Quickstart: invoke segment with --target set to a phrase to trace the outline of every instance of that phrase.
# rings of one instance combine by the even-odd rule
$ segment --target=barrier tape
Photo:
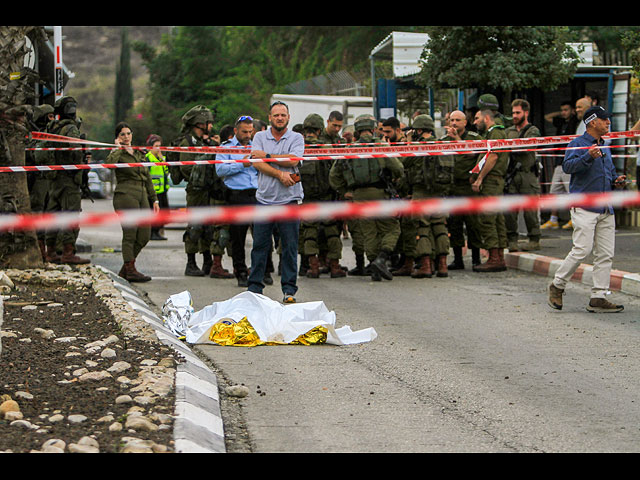
[[[183,210],[161,210],[155,214],[151,209],[121,210],[112,212],[84,213],[80,212],[12,214],[0,215],[0,231],[51,230],[112,225],[119,224],[125,227],[145,225],[165,225],[171,223],[210,224],[227,224],[302,220],[313,221],[330,219],[379,218],[399,216],[452,215],[508,212],[523,210],[563,210],[575,207],[590,208],[631,206],[640,204],[640,191],[616,191],[614,192],[553,195],[510,195],[486,197],[468,197],[434,198],[415,200],[390,200],[359,202],[324,202],[295,205],[263,205],[196,207]]]
[[[473,173],[477,173],[491,151],[495,152],[493,145],[479,150],[470,150],[439,152],[423,152],[391,153],[348,155],[326,155],[311,157],[294,157],[262,159],[224,159],[159,162],[105,163],[54,165],[0,166],[0,173],[75,170],[108,169],[137,167],[193,165],[205,165],[227,163],[246,163],[281,162],[294,160],[309,161],[367,158],[404,157],[462,154],[476,153],[480,154],[486,151],[486,155],[474,168]],[[590,145],[580,147],[560,147],[529,149],[501,150],[500,153],[509,152],[539,152],[544,151],[589,149]],[[607,145],[600,148],[626,148],[628,145]]]

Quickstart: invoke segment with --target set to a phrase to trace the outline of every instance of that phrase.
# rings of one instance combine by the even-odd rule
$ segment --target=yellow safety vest
[[[156,194],[166,192],[170,187],[168,180],[169,171],[166,165],[156,165],[149,167],[149,168],[152,181]],[[147,152],[146,157],[148,162],[165,162],[164,157],[161,159],[157,159],[152,152]]]

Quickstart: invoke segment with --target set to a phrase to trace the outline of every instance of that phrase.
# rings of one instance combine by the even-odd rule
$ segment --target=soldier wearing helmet
[[[391,157],[382,158],[361,158],[336,160],[330,172],[330,184],[342,197],[358,202],[365,201],[386,200],[390,198],[394,183],[403,178],[404,170],[402,163],[396,158]],[[366,255],[370,261],[369,269],[373,281],[380,281],[382,277],[388,280],[394,279],[392,273],[388,270],[387,262],[397,243],[400,233],[400,226],[397,218],[364,218],[359,221],[364,238]],[[354,127],[359,137],[358,143],[374,143],[373,134],[378,124],[372,115],[361,115],[355,120]]]
[[[300,228],[299,250],[301,254],[301,273],[306,269],[307,278],[319,278],[321,271],[320,257],[324,256],[328,260],[330,277],[335,278],[345,277],[346,273],[340,266],[339,261],[342,256],[341,226],[338,221],[329,219],[322,221],[302,221]],[[330,160],[310,160],[302,164],[299,168],[302,183],[305,194],[303,203],[324,202],[333,201],[334,193],[329,182],[329,173],[331,165]],[[309,114],[303,122],[303,128],[306,146],[321,143],[318,137],[323,132],[324,122],[321,116],[317,114]]]
[[[187,257],[187,263],[185,269],[185,276],[203,276],[208,275],[213,278],[234,278],[234,275],[222,267],[222,256],[229,239],[228,226],[188,224],[183,236],[183,240]],[[180,165],[181,174],[187,181],[186,194],[187,208],[196,207],[201,207],[224,204],[223,181],[217,174],[214,163],[200,165]],[[214,119],[210,109],[202,105],[196,105],[182,116],[182,129],[185,135],[179,146],[183,147],[204,146],[217,146],[216,142],[209,137]],[[194,153],[185,151],[180,153],[180,161],[211,160],[215,159],[215,154],[201,153]],[[199,253],[203,255],[203,265],[201,269],[197,265],[195,256]]]
[[[81,211],[81,189],[83,178],[83,170],[70,170],[66,171],[52,171],[46,173],[50,183],[46,211],[52,213]],[[76,255],[76,243],[79,232],[79,228],[60,230],[49,230],[46,235],[46,250],[45,257],[47,261],[58,263],[74,264],[84,264],[89,263],[88,259],[81,258]],[[82,138],[79,129],[79,123],[76,117],[77,111],[77,103],[74,97],[64,96],[56,101],[54,105],[54,114],[58,118],[49,124],[48,132],[58,135],[76,138]],[[80,164],[84,162],[84,154],[81,150],[71,151],[52,151],[45,162],[59,165]],[[58,148],[62,144],[57,144]]]

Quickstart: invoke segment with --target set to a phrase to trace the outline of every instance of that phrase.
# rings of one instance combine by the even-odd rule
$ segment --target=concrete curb
[[[178,364],[175,379],[176,401],[174,419],[174,447],[176,453],[225,453],[224,430],[220,407],[220,401],[217,377],[204,362],[199,359],[185,343],[181,341],[168,329],[164,325],[163,319],[157,316],[131,286],[130,283],[111,271],[101,266],[96,266],[111,279],[113,284],[127,302],[141,317],[146,322],[152,326],[160,342],[170,346],[185,358],[185,362]]]
[[[553,277],[563,260],[558,258],[524,252],[517,252],[509,253],[505,252],[504,256],[507,267],[537,274],[549,277]],[[611,271],[610,280],[610,291],[617,291],[631,295],[640,296],[640,274],[623,271],[615,269]],[[588,264],[581,264],[574,274],[571,280],[575,282],[582,283],[591,286],[593,266]]]

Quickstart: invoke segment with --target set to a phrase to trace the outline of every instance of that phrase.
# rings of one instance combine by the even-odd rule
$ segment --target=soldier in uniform
[[[218,251],[211,252],[212,244],[216,247],[214,240],[214,228],[210,225],[198,225],[188,224],[183,237],[187,259],[185,270],[185,276],[202,276],[209,275],[216,278],[235,278],[232,274],[222,268],[222,255],[224,248],[217,244]],[[222,180],[217,176],[214,164],[204,165],[180,165],[181,174],[187,180],[186,197],[188,208],[209,206],[221,202],[223,198],[222,188]],[[179,146],[183,147],[194,146],[205,146],[210,145],[208,139],[213,120],[213,115],[207,107],[199,105],[192,108],[182,116],[182,122],[185,135]],[[180,161],[187,161],[194,160],[194,154],[185,151],[180,153]],[[203,153],[195,155],[195,160],[210,160],[214,159],[214,154]],[[198,266],[195,257],[198,252],[203,255],[203,266],[201,270]],[[215,196],[218,189],[220,193],[219,199]]]
[[[492,94],[482,94],[478,99],[477,104],[477,108],[480,110],[488,109],[494,112],[495,118],[494,120],[496,124],[501,125],[506,128],[512,125],[513,121],[512,117],[505,116],[499,109],[499,104],[498,100],[496,96]]]
[[[392,177],[393,181],[397,181],[403,177],[404,173],[403,165],[397,158],[391,157],[383,158],[362,158],[337,160],[332,167],[330,173],[330,185],[343,197],[357,202],[389,199],[388,184],[385,178]],[[364,237],[366,255],[370,261],[369,269],[373,281],[380,281],[382,277],[388,280],[394,279],[392,273],[388,270],[387,262],[397,243],[400,233],[400,226],[397,218],[362,218],[359,223]],[[355,120],[355,129],[359,134],[359,143],[372,143],[376,124],[375,118],[369,115],[362,115]]]
[[[343,126],[344,118],[341,112],[337,111],[332,111],[329,115],[326,124],[319,135],[317,144],[335,144],[346,143],[345,139],[340,136],[340,132]]]
[[[540,171],[534,150],[525,152],[512,152],[507,176],[509,180],[506,192],[507,194],[540,195],[539,177]],[[524,210],[523,215],[529,239],[528,244],[518,247],[518,212],[504,212],[509,251],[532,251],[540,249],[540,223],[537,210]],[[528,121],[530,107],[529,102],[522,99],[517,99],[512,102],[512,111],[513,125],[507,128],[505,132],[507,138],[529,138],[542,136],[539,129]]]
[[[503,213],[484,213],[479,215],[479,226],[484,246],[489,252],[489,258],[486,263],[473,266],[473,271],[480,272],[493,272],[506,270],[506,265],[504,261],[504,250],[507,246],[506,228]],[[508,161],[508,152],[498,153],[492,152],[486,155],[482,153],[479,157],[480,161],[485,160],[472,186],[473,191],[483,196],[498,196],[504,194],[504,184]],[[476,112],[475,124],[479,133],[484,135],[486,140],[505,139],[505,126],[495,122],[497,114],[489,108]]]
[[[47,177],[47,172],[29,172],[27,175],[31,209],[32,213],[42,213],[46,211],[49,189],[49,180]],[[47,126],[50,122],[54,120],[54,110],[52,106],[48,104],[38,105],[34,110],[33,121],[37,131],[46,132]],[[25,165],[33,165],[46,164],[46,157],[49,152],[43,151],[26,151]],[[46,248],[45,243],[46,235],[45,231],[40,230],[36,232],[37,238],[43,261],[46,261]],[[30,146],[42,146],[47,142],[41,142],[31,141]]]
[[[438,277],[448,277],[447,258],[450,247],[445,215],[437,214],[435,215],[425,215],[418,218],[416,224],[417,242],[415,246],[415,254],[417,262],[417,266],[411,274],[412,278],[430,278],[435,271]],[[453,177],[453,159],[449,156],[426,156],[424,157],[406,157],[404,164],[411,197],[416,200],[434,197],[444,197],[450,194]],[[412,138],[416,141],[422,142],[435,141],[435,124],[431,116],[423,113],[414,118],[412,125],[413,134]]]
[[[300,250],[308,263],[308,269],[305,275],[309,278],[318,278],[320,274],[320,252],[321,232],[326,240],[330,278],[337,278],[345,277],[346,273],[340,266],[339,261],[342,256],[341,225],[338,221],[329,219],[322,221],[302,221],[300,229]],[[305,193],[303,203],[326,202],[334,200],[334,192],[329,183],[329,173],[331,165],[328,160],[311,160],[303,163],[299,168],[303,189]],[[323,121],[321,116],[317,114],[310,114],[303,122],[304,135],[306,144],[320,143],[318,136],[321,132],[323,127]]]
[[[448,265],[448,270],[464,269],[463,249],[466,245],[472,251],[472,265],[480,264],[480,250],[482,246],[482,239],[479,232],[478,217],[474,214],[464,214],[462,215],[450,215],[448,219],[448,229],[450,236],[450,242],[455,259]],[[451,192],[452,196],[468,197],[478,195],[472,190],[471,171],[477,162],[477,153],[472,153],[455,154],[454,161],[453,182]],[[467,117],[464,112],[457,110],[452,112],[449,117],[449,125],[446,129],[447,134],[441,140],[454,142],[467,141],[475,141],[483,139],[480,135],[474,131],[468,129]],[[465,243],[465,229],[467,238]]]
[[[113,198],[113,206],[115,211],[129,209],[148,209],[153,205],[154,212],[158,212],[160,207],[148,168],[144,167],[115,168],[116,182],[116,187]],[[122,249],[123,265],[119,273],[120,276],[131,282],[146,282],[152,278],[139,272],[135,266],[135,262],[139,254],[149,241],[151,233],[151,228],[148,224],[130,227],[122,227]],[[107,163],[140,163],[145,162],[145,154],[140,150],[131,148],[132,131],[126,123],[121,122],[115,128],[115,143],[124,147],[111,152],[107,158]]]
[[[46,210],[51,213],[68,212],[81,212],[81,207],[83,170],[45,172],[50,183]],[[46,233],[46,260],[58,263],[73,264],[88,264],[90,260],[76,256],[76,243],[79,232],[78,227],[62,230],[51,230]],[[81,138],[76,116],[77,106],[76,100],[70,96],[64,96],[55,102],[54,114],[59,118],[51,123],[48,129],[49,133],[68,137]],[[54,151],[49,158],[49,164],[81,164],[84,160],[84,153],[78,149],[69,151]],[[62,254],[58,255],[60,249]]]

